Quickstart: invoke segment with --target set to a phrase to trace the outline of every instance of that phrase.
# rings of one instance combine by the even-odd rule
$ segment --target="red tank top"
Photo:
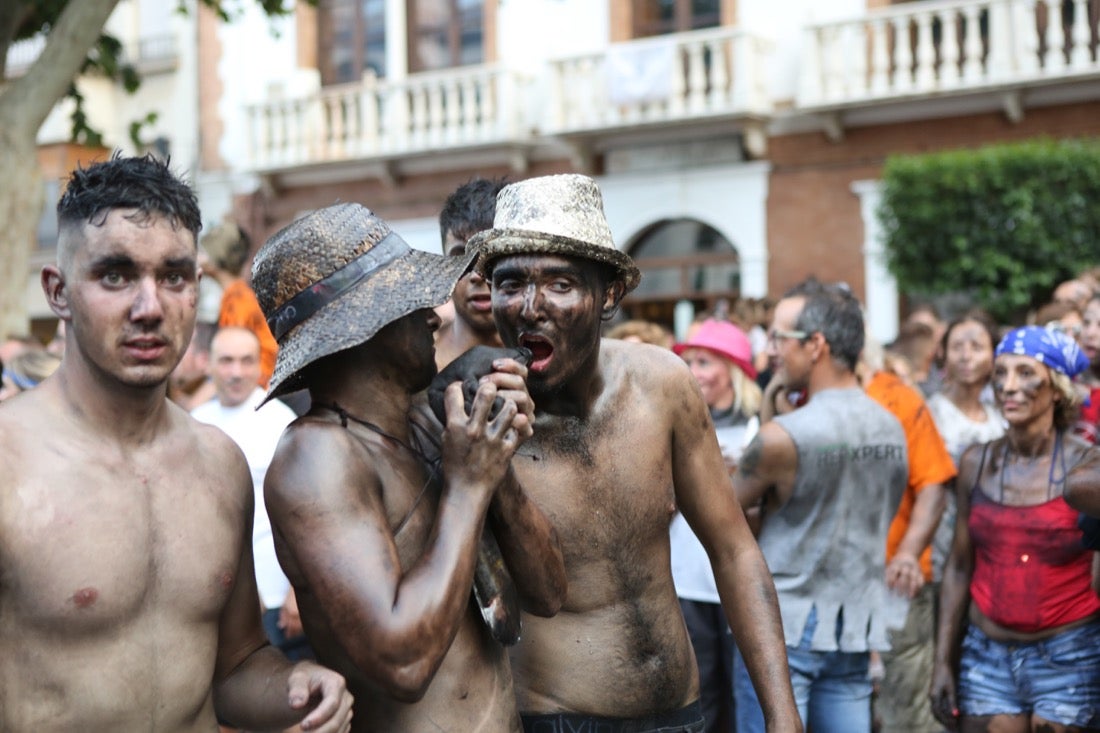
[[[1082,533],[1077,524],[1079,513],[1068,505],[1060,496],[1038,505],[1010,506],[995,501],[976,485],[971,489],[971,505],[968,525],[974,556],[974,568],[970,586],[971,597],[984,615],[1001,626],[1021,632],[1035,632],[1077,621],[1100,611],[1100,599],[1091,587],[1092,552],[1082,545]]]

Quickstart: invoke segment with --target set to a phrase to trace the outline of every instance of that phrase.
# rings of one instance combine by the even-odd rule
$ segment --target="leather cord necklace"
[[[439,473],[441,461],[434,461],[414,446],[387,432],[372,422],[357,417],[348,412],[337,403],[314,403],[314,406],[335,412],[339,418],[343,428],[347,429],[349,420],[366,428],[387,439],[396,443],[420,459],[429,470],[428,479],[418,493],[405,517],[400,521],[393,531],[395,537],[405,526],[412,516],[424,497],[433,480]]]

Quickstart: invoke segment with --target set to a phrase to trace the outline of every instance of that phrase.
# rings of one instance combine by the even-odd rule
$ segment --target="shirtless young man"
[[[117,158],[74,172],[59,206],[58,264],[44,267],[41,282],[52,309],[66,324],[66,352],[57,374],[0,409],[0,729],[8,733],[55,731],[215,732],[218,719],[252,729],[285,728],[301,720],[304,731],[343,731],[349,728],[351,700],[339,675],[310,662],[293,665],[268,645],[261,626],[251,550],[253,495],[248,468],[239,450],[221,431],[199,424],[166,398],[166,381],[190,340],[195,318],[198,277],[196,237],[201,222],[193,192],[154,158]]]
[[[285,432],[267,477],[266,496],[278,552],[296,590],[305,630],[320,659],[344,673],[360,704],[355,721],[356,731],[518,731],[520,727],[506,650],[490,636],[470,598],[479,542],[488,516],[528,609],[548,616],[559,608],[565,585],[560,549],[550,523],[506,476],[513,451],[531,434],[531,401],[523,385],[524,367],[508,359],[479,388],[468,415],[458,382],[446,391],[447,418],[439,462],[425,454],[435,445],[409,423],[414,396],[426,388],[436,373],[432,333],[440,323],[431,309],[447,298],[471,257],[450,258],[414,251],[367,209],[353,203],[320,209],[276,234],[255,256],[253,285],[281,347],[269,396],[307,386],[314,406]],[[489,418],[489,411],[496,396],[506,398],[497,417]]]
[[[462,276],[456,284],[449,304],[453,311],[453,317],[441,325],[435,334],[436,363],[441,370],[461,354],[478,345],[499,347],[501,343],[492,314],[489,283],[476,271],[472,270]],[[505,179],[491,179],[475,178],[456,189],[446,200],[439,217],[443,251],[446,256],[463,257],[466,253],[466,243],[472,235],[492,227],[497,194],[506,184]]]
[[[612,730],[700,731],[704,722],[698,706],[698,672],[670,573],[669,521],[678,507],[710,554],[723,604],[736,639],[748,658],[773,731],[800,731],[789,681],[775,594],[769,573],[734,496],[705,403],[686,365],[669,350],[600,338],[601,322],[640,278],[630,258],[614,247],[595,182],[581,175],[532,178],[506,187],[498,198],[494,228],[473,237],[469,245],[481,254],[479,265],[492,281],[494,315],[505,345],[522,345],[534,351],[527,384],[535,403],[534,435],[513,458],[514,469],[534,501],[549,515],[561,537],[570,591],[562,610],[554,619],[524,618],[524,636],[512,654],[520,706],[527,731]]]

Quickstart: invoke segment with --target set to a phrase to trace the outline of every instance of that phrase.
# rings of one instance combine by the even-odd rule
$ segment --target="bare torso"
[[[305,629],[320,661],[344,675],[357,703],[351,729],[356,732],[429,730],[498,733],[517,733],[521,727],[515,702],[507,653],[489,634],[473,602],[469,602],[455,636],[422,698],[415,703],[398,701],[355,664],[330,623],[331,608],[323,608],[317,594],[289,549],[285,536],[279,532],[277,515],[273,515],[277,548],[285,571],[295,588]],[[407,573],[430,544],[439,503],[440,489],[420,460],[404,449],[388,450],[372,432],[353,424],[341,429],[334,416],[304,418],[291,428],[302,443],[323,444],[326,460],[339,462],[355,471],[377,471],[386,523],[393,536],[401,566]],[[360,496],[339,500],[351,502],[346,511],[354,513],[371,504],[369,489],[363,488]],[[344,594],[338,583],[356,584],[356,573],[348,569],[328,592]],[[337,539],[331,546],[332,557],[354,556],[355,548],[347,547]],[[367,643],[349,639],[348,643]]]
[[[677,408],[666,388],[670,354],[635,347],[628,355],[618,342],[604,341],[599,364],[604,387],[587,420],[537,414],[534,437],[521,447],[512,463],[530,497],[544,510],[558,530],[568,576],[568,595],[563,609],[551,619],[524,616],[524,633],[512,656],[520,708],[525,713],[568,711],[615,717],[633,717],[680,708],[698,697],[697,671],[670,575],[668,526],[676,507],[673,489],[673,429]],[[712,430],[703,414],[699,428]]]
[[[91,428],[65,406],[54,381],[0,408],[0,731],[217,731],[210,685],[215,673],[219,618],[234,585],[242,555],[251,500],[243,458],[219,431],[198,425],[179,408],[170,406],[157,434],[144,444],[128,446]]]

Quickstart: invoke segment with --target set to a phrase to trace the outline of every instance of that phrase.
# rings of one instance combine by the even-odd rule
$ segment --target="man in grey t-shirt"
[[[908,470],[904,431],[896,418],[864,393],[853,372],[863,345],[864,326],[859,303],[846,287],[824,285],[812,279],[790,291],[776,306],[768,347],[778,375],[790,389],[804,392],[809,400],[803,407],[766,423],[744,453],[733,481],[743,507],[760,510],[759,544],[773,576],[778,594],[793,687],[803,724],[816,733],[871,731],[871,685],[867,674],[870,649],[887,649],[886,620],[905,617],[891,606],[905,601],[891,597],[885,585],[884,551],[888,529],[906,485]],[[763,719],[739,661],[735,682],[738,733],[764,731]]]

